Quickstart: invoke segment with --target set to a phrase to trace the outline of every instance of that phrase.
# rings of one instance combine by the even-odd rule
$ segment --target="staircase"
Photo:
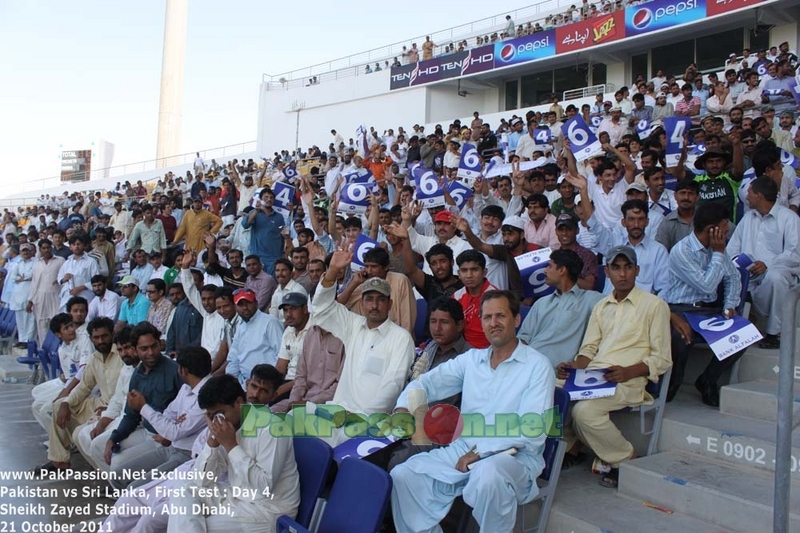
[[[548,533],[727,532],[751,533],[772,531],[773,472],[775,468],[778,350],[747,349],[739,365],[739,383],[722,387],[719,410],[703,405],[693,383],[712,354],[707,347],[693,349],[683,386],[674,401],[666,406],[657,453],[649,457],[641,457],[621,465],[619,489],[615,491],[598,486],[599,476],[591,474],[589,462],[562,473],[547,529]],[[793,432],[791,507],[791,531],[800,532],[800,428]],[[646,449],[646,442],[638,432],[638,415],[620,414],[612,418],[634,445],[641,456]],[[795,428],[800,422],[800,366],[795,366]]]

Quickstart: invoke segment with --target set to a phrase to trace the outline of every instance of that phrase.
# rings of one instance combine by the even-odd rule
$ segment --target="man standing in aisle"
[[[53,255],[52,243],[46,239],[40,239],[39,244],[40,259],[34,266],[31,284],[31,289],[27,306],[27,311],[34,314],[36,322],[37,337],[38,347],[42,346],[49,328],[49,320],[58,313],[59,303],[59,287],[57,279],[59,270],[64,263],[64,259]]]

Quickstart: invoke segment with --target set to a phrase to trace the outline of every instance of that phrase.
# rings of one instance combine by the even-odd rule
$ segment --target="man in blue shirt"
[[[254,208],[247,217],[243,217],[241,223],[244,228],[251,229],[250,244],[250,253],[258,256],[266,271],[270,276],[274,276],[275,261],[283,255],[284,240],[281,234],[285,224],[284,217],[272,209],[275,198],[274,193],[268,189],[263,189]]]
[[[693,222],[694,232],[678,242],[670,251],[669,262],[669,286],[660,296],[669,304],[671,315],[671,342],[673,370],[666,401],[671,401],[682,383],[691,343],[703,342],[702,337],[690,327],[682,313],[724,314],[726,318],[736,313],[736,309],[740,302],[741,281],[738,271],[726,253],[726,237],[729,229],[730,211],[720,203],[710,202],[697,207]],[[704,372],[700,375],[695,384],[701,394],[703,403],[712,406],[719,406],[719,388],[716,381],[743,354],[743,350],[720,361],[712,354]],[[724,294],[722,306],[717,303],[718,286],[724,284]]]
[[[513,531],[517,505],[530,501],[538,492],[536,481],[544,466],[543,452],[546,435],[543,431],[538,437],[459,438],[447,446],[416,455],[393,469],[392,511],[397,533],[433,531],[449,510],[454,499],[460,495],[471,506],[482,531]],[[422,375],[409,384],[397,400],[396,411],[418,413],[427,411],[427,399],[446,398],[462,392],[461,412],[483,415],[486,424],[495,424],[496,416],[502,413],[522,416],[535,413],[542,416],[553,406],[555,375],[551,364],[545,356],[517,339],[515,331],[520,324],[519,301],[510,291],[492,291],[483,294],[481,305],[482,326],[491,347],[470,350]],[[498,453],[511,448],[517,448],[516,456]]]
[[[166,353],[174,358],[173,354],[182,349],[189,346],[200,346],[203,323],[203,316],[195,309],[187,298],[182,284],[175,282],[169,288],[170,301],[176,306],[166,337]]]
[[[177,363],[161,354],[160,333],[151,323],[143,322],[133,328],[131,332],[131,343],[135,345],[141,361],[131,377],[129,391],[129,396],[135,392],[147,399],[147,405],[157,412],[162,412],[176,397],[183,383],[179,375]],[[122,469],[117,470],[118,466],[131,458],[124,452],[140,444],[146,439],[152,439],[159,436],[153,426],[128,404],[125,408],[123,417],[117,429],[113,431],[106,445],[104,456],[105,461],[118,475],[109,482],[115,489],[123,489],[133,480],[124,478]]]
[[[149,299],[139,291],[138,281],[129,275],[122,278],[118,283],[121,289],[121,294],[123,298],[120,307],[119,317],[115,328],[116,332],[126,325],[133,326],[146,320],[151,303]]]
[[[281,345],[283,334],[283,329],[278,319],[259,310],[256,295],[253,290],[245,288],[234,291],[233,299],[237,312],[243,322],[237,327],[230,346],[226,373],[233,375],[244,385],[249,377],[253,367],[259,364],[269,364],[274,366],[277,362],[277,356]]]

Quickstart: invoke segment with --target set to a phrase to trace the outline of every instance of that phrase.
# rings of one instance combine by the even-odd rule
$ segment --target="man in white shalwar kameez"
[[[58,273],[65,260],[61,257],[53,255],[52,243],[48,239],[43,239],[38,242],[40,258],[34,266],[27,310],[35,315],[38,346],[42,346],[48,331],[50,319],[58,313],[59,305],[59,296]]]
[[[87,247],[88,235],[73,235],[69,240],[70,248],[73,253],[60,268],[57,281],[61,287],[60,292],[60,309],[65,311],[67,303],[72,296],[82,296],[89,303],[95,296],[91,289],[91,278],[101,273],[97,262],[84,253]]]
[[[36,327],[34,314],[27,310],[31,287],[31,282],[34,268],[37,261],[34,257],[35,245],[28,243],[20,245],[20,253],[21,259],[10,266],[7,274],[12,290],[7,300],[9,309],[15,312],[17,328],[18,344],[23,345],[30,340],[35,340]]]
[[[528,502],[538,493],[536,480],[544,468],[543,454],[546,435],[543,430],[539,436],[479,437],[460,437],[448,446],[416,455],[393,469],[392,511],[397,533],[441,532],[440,522],[447,514],[455,498],[460,495],[471,508],[482,532],[511,533],[515,524],[517,506]],[[470,350],[430,371],[408,385],[398,399],[396,411],[412,411],[419,424],[427,408],[425,398],[438,399],[462,392],[461,413],[483,415],[486,427],[495,424],[495,417],[501,414],[518,415],[520,424],[532,424],[530,417],[548,419],[546,413],[553,405],[555,377],[551,364],[545,356],[517,340],[515,332],[520,323],[519,306],[513,294],[507,291],[489,291],[483,296],[481,308],[483,330],[491,344],[490,348]],[[510,449],[516,447],[516,455],[497,453]],[[476,462],[472,471],[467,467]]]
[[[205,410],[210,435],[205,447],[195,461],[194,472],[213,472],[217,480],[205,478],[185,482],[186,490],[170,498],[170,504],[178,513],[171,512],[167,532],[172,533],[204,533],[209,532],[232,533],[274,533],[278,517],[282,515],[295,516],[300,502],[299,476],[294,458],[292,437],[272,437],[269,428],[256,429],[257,434],[249,438],[242,435],[242,407],[246,401],[246,395],[235,376],[226,374],[209,379],[198,395],[198,405]],[[193,495],[189,487],[218,488],[214,496]],[[233,494],[233,486],[243,492],[239,497]]]

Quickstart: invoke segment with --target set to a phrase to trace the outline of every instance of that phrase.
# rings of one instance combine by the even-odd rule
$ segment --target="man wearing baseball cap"
[[[389,320],[389,311],[392,305],[392,292],[389,282],[379,277],[371,277],[361,284],[361,304],[363,316],[355,314],[336,301],[336,282],[352,261],[352,252],[340,251],[333,254],[329,267],[316,290],[314,301],[315,314],[311,322],[329,331],[345,344],[346,356],[340,379],[332,403],[352,413],[367,415],[375,413],[390,413],[404,385],[415,354],[413,341],[409,332]],[[347,438],[342,431],[336,431],[330,443],[335,446]]]
[[[571,250],[577,254],[583,263],[583,267],[579,275],[576,283],[579,288],[586,290],[594,290],[597,271],[597,255],[590,250],[577,242],[577,236],[580,230],[579,227],[580,220],[576,215],[568,213],[563,213],[556,218],[556,233],[559,244],[558,249],[565,250]]]
[[[604,487],[617,488],[620,463],[633,458],[635,452],[632,444],[627,441],[609,418],[610,412],[652,401],[645,388],[648,381],[656,382],[671,366],[670,343],[670,312],[667,303],[635,286],[639,270],[636,252],[629,246],[615,246],[607,251],[605,258],[605,272],[613,287],[613,292],[601,300],[593,309],[582,344],[574,361],[558,364],[557,377],[562,380],[568,378],[570,369],[608,369],[604,379],[617,385],[613,396],[584,401],[574,402],[571,409],[571,421],[564,430],[569,452],[575,457],[579,450],[579,441],[589,447],[598,458],[595,462],[595,469],[606,473],[599,483]]]
[[[228,362],[225,372],[235,376],[240,382],[244,386],[254,367],[259,364],[269,364],[274,366],[277,362],[277,355],[279,351],[283,334],[283,329],[278,319],[259,310],[256,293],[252,289],[246,288],[234,290],[233,300],[236,310],[242,321],[237,328],[229,349]]]
[[[433,216],[435,237],[431,237],[419,234],[413,226],[411,218],[405,214],[401,224],[407,229],[409,242],[412,250],[425,257],[430,249],[437,244],[442,244],[448,246],[452,251],[454,257],[466,250],[470,249],[469,244],[457,235],[457,229],[455,223],[457,216],[453,213],[447,210],[441,210]],[[429,263],[426,259],[423,266],[423,273],[431,275],[433,274]],[[457,273],[457,267],[454,266],[453,273]]]

